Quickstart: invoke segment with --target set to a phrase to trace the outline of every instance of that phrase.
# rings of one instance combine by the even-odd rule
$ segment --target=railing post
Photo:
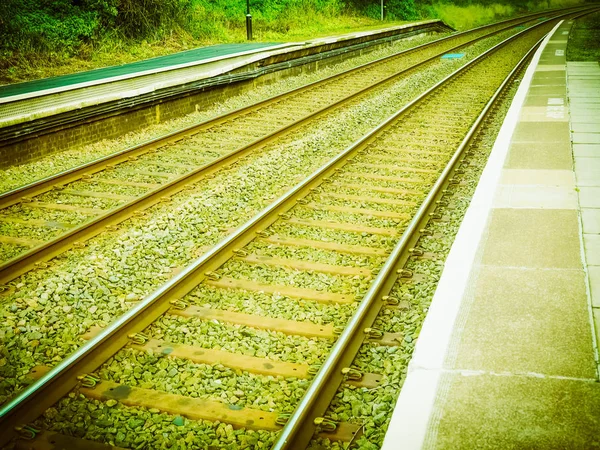
[[[247,40],[252,40],[252,17],[250,13],[250,0],[246,0],[246,7],[247,5],[246,12],[246,24],[247,36]]]

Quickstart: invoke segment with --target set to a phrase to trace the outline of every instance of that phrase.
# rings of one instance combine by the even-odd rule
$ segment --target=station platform
[[[329,57],[332,51],[347,52],[392,40],[428,32],[453,31],[451,27],[436,19],[422,21],[368,31],[346,33],[338,36],[318,38],[307,41],[280,43],[251,43],[225,44],[205,47],[128,64],[0,87],[0,130],[38,120],[71,112],[128,99],[136,99],[133,104],[155,99],[159,96],[170,96],[209,86],[233,83],[237,81],[256,78],[266,73],[306,63],[301,59],[313,56],[316,60]],[[23,131],[19,129],[15,135],[22,135]]]
[[[383,445],[383,449],[600,449],[600,385],[598,375],[598,348],[600,321],[600,66],[596,63],[566,63],[565,53],[572,22],[561,22],[542,43],[525,75],[503,125],[474,196],[449,255],[421,333]]]
[[[170,69],[211,59],[240,53],[245,54],[249,52],[261,51],[280,44],[276,43],[252,43],[222,44],[198,48],[173,54],[130,63],[60,76],[19,83],[0,86],[0,98],[4,98],[33,93],[63,88],[71,88],[79,84],[114,79],[125,76],[138,76],[149,71],[155,71],[163,69]]]

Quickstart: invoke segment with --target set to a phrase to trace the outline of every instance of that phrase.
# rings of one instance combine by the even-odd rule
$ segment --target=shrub
[[[33,0],[3,0],[0,4],[0,45],[4,51],[15,50],[34,50],[64,52],[71,52],[84,42],[88,42],[97,35],[103,18],[103,14],[110,14],[110,10],[106,11],[98,11],[88,10],[67,0],[49,0],[37,2]]]

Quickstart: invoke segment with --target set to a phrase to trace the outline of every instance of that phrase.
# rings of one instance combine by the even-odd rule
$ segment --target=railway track
[[[444,53],[458,50],[485,38],[534,21],[537,16],[516,19],[447,37],[374,62],[224,115],[203,123],[97,161],[0,195],[0,246],[4,261],[0,268],[0,284],[6,283],[71,248],[83,245],[90,238],[175,194],[226,167],[305,126],[317,123],[320,118],[366,96],[435,61]]]
[[[327,118],[327,130],[300,130],[281,142],[268,146],[262,155],[242,162],[201,183],[195,189],[181,193],[168,202],[156,206],[142,216],[132,218],[113,231],[108,231],[88,242],[85,248],[71,250],[8,284],[8,290],[0,291],[5,317],[0,330],[5,347],[0,363],[0,404],[27,386],[25,376],[32,367],[42,364],[53,366],[81,346],[80,336],[93,324],[104,326],[128,310],[135,301],[156,289],[171,276],[170,269],[187,265],[230,231],[241,224],[298,181],[413,98],[412,92],[424,90],[463,63],[459,61],[441,61],[431,70],[398,82],[382,92]],[[467,61],[491,45],[488,40],[465,50]],[[498,36],[491,39],[494,43],[500,40]]]
[[[431,203],[427,211],[428,218],[419,223],[417,232],[412,234],[412,239],[396,263],[396,279],[392,285],[393,276],[378,294],[379,298],[388,296],[388,300],[381,305],[376,317],[370,326],[380,331],[399,334],[404,337],[394,345],[380,345],[367,339],[362,341],[355,355],[350,345],[351,354],[343,356],[356,377],[369,373],[378,373],[385,382],[375,388],[360,388],[342,383],[335,376],[330,378],[331,384],[340,386],[333,397],[333,390],[317,400],[322,404],[319,415],[334,423],[344,421],[362,424],[361,435],[355,437],[353,448],[378,448],[383,441],[394,406],[394,400],[399,396],[413,351],[455,236],[475,190],[505,116],[535,48],[521,62],[497,92],[496,98],[488,104],[492,107],[482,113],[479,127],[462,145],[464,150],[452,176],[452,182],[443,186],[437,201]],[[318,437],[312,439],[309,448],[344,448],[326,438]],[[416,252],[406,251],[414,247]]]
[[[76,395],[61,406],[67,410],[79,401],[88,415],[98,410],[109,423],[114,411],[143,407],[155,415],[163,411],[175,414],[176,427],[186,425],[186,418],[225,422],[256,431],[238,435],[231,427],[219,425],[207,435],[253,442],[274,443],[275,448],[305,448],[317,427],[334,439],[353,439],[359,427],[322,418],[324,400],[334,394],[341,381],[355,385],[375,388],[382,383],[381,374],[358,374],[350,368],[352,351],[363,339],[395,347],[405,336],[373,330],[362,332],[382,308],[381,291],[392,286],[404,247],[417,241],[413,232],[423,224],[426,203],[437,197],[475,131],[472,124],[488,106],[488,101],[517,62],[552,26],[546,21],[518,38],[510,39],[475,60],[427,92],[270,205],[261,214],[237,230],[114,323],[87,336],[88,343],[0,411],[3,431],[29,422],[74,386],[79,375],[83,383]],[[265,401],[250,385],[266,376],[273,396],[279,402]],[[129,427],[138,434],[147,423],[137,409]],[[231,382],[248,388],[228,396],[226,388]],[[134,446],[142,443],[115,438],[111,439]],[[98,365],[116,353],[115,357],[98,370]],[[328,359],[322,356],[334,347]],[[309,388],[307,380],[315,377]]]

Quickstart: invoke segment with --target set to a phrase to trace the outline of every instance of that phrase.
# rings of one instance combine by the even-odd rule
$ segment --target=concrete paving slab
[[[579,198],[580,204],[582,208],[600,208],[600,187],[583,186],[578,188],[579,190]]]
[[[600,101],[599,99],[598,103],[583,103],[570,101],[569,105],[572,110],[578,110],[582,108],[596,112],[596,111],[600,111]]]
[[[442,376],[438,392],[446,394],[439,401],[438,411],[442,411],[430,425],[430,435],[426,438],[424,449],[435,449],[531,450],[535,449],[554,450],[588,450],[600,448],[600,414],[600,384],[582,380],[477,374],[448,373]]]
[[[589,97],[576,97],[568,96],[571,100],[571,104],[578,106],[573,111],[574,114],[583,114],[588,112],[595,113],[597,107],[600,102],[600,98]]]
[[[596,308],[600,307],[600,266],[588,266],[588,274],[590,285],[591,296],[592,306]]]
[[[484,246],[482,263],[488,265],[539,268],[581,268],[581,262],[579,248],[579,230],[577,212],[572,210],[520,209],[493,209],[491,215],[489,226],[489,236]]]
[[[536,86],[540,85],[540,81],[543,81],[545,83],[549,82],[553,84],[566,85],[565,74],[564,69],[559,70],[538,72],[533,75],[531,86]]]
[[[512,143],[510,147],[508,157],[504,167],[512,169],[554,169],[572,170],[572,158],[570,154],[570,146],[566,143],[549,143],[541,145],[534,143]],[[600,145],[597,152],[600,157]]]
[[[575,75],[569,74],[569,80],[577,81],[584,80],[594,80],[598,77],[597,76],[595,73],[591,73],[589,74]]]
[[[573,123],[571,126],[573,132],[586,133],[596,133],[600,134],[600,123],[585,124],[581,123]],[[600,104],[599,107],[600,109]]]
[[[538,269],[492,266],[482,266],[479,272],[467,318],[460,335],[455,358],[449,357],[448,368],[499,372],[533,372],[556,376],[593,378],[596,372],[592,342],[592,329],[581,325],[589,322],[583,270]]]
[[[600,103],[596,104],[587,103],[587,104],[578,103],[572,104],[571,102],[570,107],[571,111],[579,111],[574,113],[576,117],[571,117],[571,122],[575,124],[581,123],[582,124],[587,124],[594,125],[600,122],[593,119],[593,117],[591,121],[588,113],[597,116],[600,114]],[[584,114],[582,110],[586,110]]]
[[[598,123],[598,117],[600,117],[600,112],[595,105],[591,105],[587,106],[579,105],[577,108],[571,111],[571,117],[573,122],[590,123]]]
[[[556,107],[549,108],[547,106],[527,106],[522,108],[519,118],[520,122],[568,122],[567,106],[563,106],[562,108]]]
[[[532,85],[536,85],[539,80],[552,80],[560,84],[566,84],[565,77],[565,72],[564,68],[557,70],[548,70],[537,72],[533,75],[532,81]]]
[[[540,95],[561,96],[566,96],[567,92],[565,85],[546,85],[540,86],[536,86],[532,85],[529,91],[529,95]]]
[[[574,103],[589,104],[589,106],[593,106],[599,103],[600,101],[600,97],[582,96],[569,95],[569,99],[570,103]]]
[[[569,91],[588,90],[590,94],[594,96],[598,96],[596,91],[599,86],[600,88],[600,80],[597,80],[596,77],[592,78],[587,79],[583,79],[573,80],[569,85]]]
[[[569,73],[576,74],[580,74],[597,73],[600,69],[597,63],[591,62],[568,62],[567,65]]]
[[[569,85],[573,84],[576,85],[582,80],[586,80],[584,81],[590,80],[594,81],[595,80],[597,81],[600,74],[600,70],[589,71],[588,73],[573,74],[570,70],[568,71]]]
[[[562,123],[526,122],[520,122],[517,125],[512,137],[513,142],[529,142],[533,141],[541,143],[554,142],[569,142],[569,126],[567,122]]]
[[[596,97],[598,96],[597,87],[600,86],[600,83],[598,79],[598,75],[591,75],[587,77],[583,77],[575,78],[569,77],[569,92],[586,91],[592,96]]]
[[[597,111],[589,111],[585,113],[579,113],[571,112],[571,119],[573,123],[597,123],[600,119],[600,112],[596,110]]]
[[[576,105],[579,107],[586,109],[594,109],[600,102],[600,97],[595,97],[587,95],[576,96],[574,95],[568,97],[572,100],[572,104]],[[575,111],[578,113],[580,111]]]
[[[565,87],[566,85],[567,84],[563,82],[561,85],[561,81],[559,79],[549,78],[538,78],[532,86],[537,87],[547,86],[550,85],[554,86]]]
[[[581,89],[586,88],[590,88],[590,94],[596,96],[599,94],[591,90],[600,84],[599,75],[598,73],[590,74],[586,76],[573,76],[569,75],[569,91]]]
[[[596,144],[573,144],[573,153],[575,157],[581,156],[582,157],[600,157],[600,145]]]
[[[576,97],[581,96],[588,96],[591,98],[599,98],[591,92],[600,89],[599,87],[587,88],[589,87],[583,87],[579,89],[570,89],[570,93],[572,93],[572,95]]]
[[[567,69],[565,64],[559,64],[553,65],[548,64],[544,65],[539,65],[536,70],[536,74],[538,72],[554,72],[559,71],[566,72]]]
[[[538,185],[574,187],[574,176],[572,170],[535,170],[513,169],[506,168],[502,172],[500,183],[504,185]]]
[[[588,157],[575,157],[575,170],[577,185],[580,186],[600,186],[600,158]]]
[[[566,88],[566,83],[563,77],[543,77],[536,80],[536,81],[532,82],[531,87],[536,89],[532,91],[530,95],[546,95],[549,93],[541,93],[536,91],[545,88],[556,87],[558,91]]]
[[[600,234],[600,208],[582,208],[581,210],[583,231],[585,233],[589,233]]]
[[[562,55],[558,55],[549,57],[541,59],[540,58],[540,63],[545,65],[564,64],[565,62],[565,57]]]
[[[597,97],[598,95],[597,91],[598,87],[598,83],[593,78],[588,80],[577,80],[572,83],[569,83],[569,92],[574,94],[589,95],[593,97]]]
[[[589,89],[582,89],[580,90],[576,90],[572,91],[572,92],[573,97],[582,97],[586,96],[592,99],[598,100],[598,97],[591,95],[590,96]],[[600,87],[598,88],[593,88],[596,89],[600,89]]]
[[[573,132],[572,135],[572,142],[580,144],[600,144],[600,133]]]
[[[600,234],[587,234],[587,233],[583,235],[584,248],[586,257],[587,264],[590,265],[600,266]]]
[[[544,94],[542,95],[531,95],[526,98],[525,102],[525,106],[536,106],[540,107],[555,106],[563,106],[567,104],[566,96],[561,96],[554,94]]]
[[[600,67],[597,63],[591,62],[591,66],[573,66],[572,62],[567,63],[567,68],[569,75],[575,75],[600,74]]]
[[[576,76],[568,75],[568,91],[571,93],[574,89],[583,90],[584,87],[589,86],[597,86],[599,74],[593,74],[588,75],[584,75]],[[588,93],[593,97],[597,97],[600,95],[592,90]]]
[[[595,329],[596,337],[596,341],[600,343],[600,308],[593,308],[593,317]]]
[[[595,84],[598,77],[596,74],[592,78],[591,74],[589,78],[582,78],[572,81],[570,76],[569,79],[569,95],[575,97],[582,97],[586,94],[588,94],[588,97],[597,99],[600,95],[592,89],[591,92],[581,92],[585,90],[583,87],[590,83]],[[579,85],[582,87],[577,88],[573,85]],[[573,92],[574,89],[580,92]],[[591,89],[586,89],[589,91]]]
[[[577,209],[578,205],[578,199],[577,192],[571,188],[551,186],[518,186],[511,185],[507,186],[500,186],[496,192],[493,206],[496,208],[530,208],[553,209]]]

